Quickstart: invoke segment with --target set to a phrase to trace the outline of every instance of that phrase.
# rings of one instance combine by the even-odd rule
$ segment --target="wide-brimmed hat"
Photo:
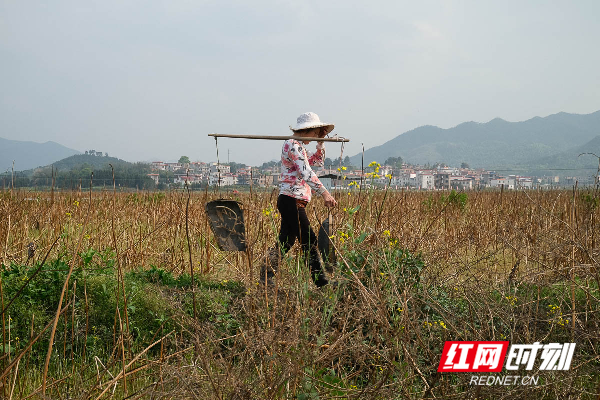
[[[297,124],[295,128],[290,127],[291,130],[295,132],[301,130],[313,128],[320,127],[322,128],[320,132],[319,137],[323,137],[330,133],[334,128],[334,124],[321,122],[319,116],[312,112],[307,112],[300,115],[297,119]]]

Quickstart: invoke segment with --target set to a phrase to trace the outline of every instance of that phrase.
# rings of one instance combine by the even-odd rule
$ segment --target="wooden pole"
[[[228,134],[224,134],[212,133],[207,136],[216,137],[234,138],[251,139],[274,140],[285,140],[294,139],[304,141],[334,142],[348,142],[351,140],[344,138],[308,138],[296,136],[282,136],[260,135],[250,135]]]

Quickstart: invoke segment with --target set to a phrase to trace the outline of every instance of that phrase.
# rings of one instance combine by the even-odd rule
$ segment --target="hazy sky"
[[[334,132],[351,139],[344,155],[355,155],[363,142],[366,148],[378,145],[410,129],[427,124],[448,128],[465,121],[486,122],[496,117],[518,121],[562,111],[585,114],[600,109],[599,1],[364,1],[207,1],[147,0],[55,1],[0,0],[0,137],[41,142],[52,140],[81,151],[93,149],[128,160],[177,160],[182,154],[201,161],[216,160],[214,140],[207,133],[287,134],[301,112],[312,111],[336,125]],[[254,165],[279,157],[280,142],[225,139],[218,141],[222,162],[231,150],[231,160]],[[329,157],[339,156],[340,146],[332,143],[327,148]]]

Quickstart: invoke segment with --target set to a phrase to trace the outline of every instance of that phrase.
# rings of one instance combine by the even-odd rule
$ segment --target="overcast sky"
[[[95,149],[129,161],[176,160],[183,154],[194,160],[216,160],[214,139],[206,137],[209,132],[286,135],[300,113],[313,110],[325,121],[337,124],[334,132],[351,139],[344,153],[351,156],[359,152],[362,142],[367,149],[423,124],[449,128],[465,121],[487,122],[497,116],[513,122],[563,111],[584,114],[600,110],[600,23],[600,1],[377,1],[228,1],[174,0],[156,1],[100,0],[54,1],[0,0],[0,138],[45,142],[51,140],[80,151]],[[279,158],[280,142],[221,139],[218,144],[222,163],[230,149],[231,160],[252,165]],[[339,156],[340,145],[328,144],[328,157]]]

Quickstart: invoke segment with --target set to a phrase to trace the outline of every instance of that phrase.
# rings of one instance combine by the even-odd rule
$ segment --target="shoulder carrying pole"
[[[282,136],[260,135],[250,135],[228,134],[224,134],[212,133],[207,135],[216,138],[220,137],[229,138],[256,139],[269,140],[287,140],[292,139],[304,141],[334,142],[349,142],[350,140],[342,137],[324,138],[307,138],[295,136]]]

